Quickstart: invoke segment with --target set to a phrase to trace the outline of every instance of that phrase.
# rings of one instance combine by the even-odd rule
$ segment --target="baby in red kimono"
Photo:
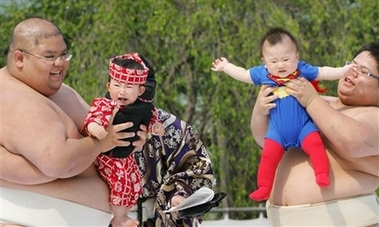
[[[108,126],[112,113],[115,108],[119,109],[114,118],[112,124],[117,124],[127,122],[133,122],[133,126],[125,130],[136,132],[141,124],[147,125],[149,132],[156,135],[162,134],[163,127],[159,122],[157,118],[157,110],[150,101],[140,97],[145,91],[144,85],[146,81],[149,70],[136,52],[115,57],[110,60],[109,71],[109,79],[107,83],[108,95],[104,98],[95,98],[93,101],[84,123],[84,130],[91,136],[101,139],[107,135],[106,127]],[[114,216],[109,225],[122,227],[133,226],[137,227],[139,222],[130,218],[128,215],[130,208],[136,205],[139,197],[142,192],[142,181],[140,172],[134,157],[132,153],[135,148],[131,145],[127,147],[116,147],[109,151],[99,155],[95,163],[100,176],[107,182],[111,189],[110,198],[111,209]],[[127,141],[131,142],[139,138],[132,138]]]

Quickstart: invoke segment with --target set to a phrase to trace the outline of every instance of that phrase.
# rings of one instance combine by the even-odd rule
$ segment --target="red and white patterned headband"
[[[141,85],[145,83],[147,79],[147,77],[149,70],[144,63],[137,53],[133,53],[129,54],[126,54],[114,57],[115,58],[110,59],[109,72],[110,77],[120,82],[135,85]],[[130,59],[135,61],[141,64],[144,68],[143,70],[135,69],[131,69],[125,68],[116,64],[115,65],[115,60],[120,59]]]

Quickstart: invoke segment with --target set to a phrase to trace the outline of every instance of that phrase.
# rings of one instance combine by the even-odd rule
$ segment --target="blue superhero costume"
[[[286,149],[293,147],[300,147],[303,140],[304,140],[305,136],[314,131],[318,131],[305,109],[305,108],[301,106],[294,96],[289,95],[275,100],[276,108],[270,109],[269,124],[268,131],[265,137],[274,140],[280,144]],[[269,73],[263,64],[249,69],[251,78],[255,85],[285,86],[280,82],[282,81],[276,82],[268,77]],[[298,69],[300,72],[300,76],[304,77],[309,81],[313,81],[317,76],[319,68],[308,64],[301,60],[298,65]],[[293,75],[296,77],[299,75]]]

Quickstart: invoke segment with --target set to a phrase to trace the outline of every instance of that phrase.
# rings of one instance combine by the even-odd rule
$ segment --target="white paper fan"
[[[170,209],[163,212],[168,213],[175,211],[182,210],[192,207],[202,204],[203,204],[209,201],[214,197],[214,193],[212,189],[206,187],[202,187],[190,196],[181,202],[178,206],[170,208]]]

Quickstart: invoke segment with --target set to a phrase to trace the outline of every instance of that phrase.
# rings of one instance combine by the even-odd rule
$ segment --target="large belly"
[[[345,167],[347,163],[344,160],[328,155],[330,163],[330,175],[331,185],[322,189],[316,184],[313,170],[308,157],[301,149],[293,149],[285,154],[278,168],[274,186],[270,200],[274,205],[295,205],[316,203],[360,194],[371,193],[378,187],[378,177],[359,171],[352,170]]]

